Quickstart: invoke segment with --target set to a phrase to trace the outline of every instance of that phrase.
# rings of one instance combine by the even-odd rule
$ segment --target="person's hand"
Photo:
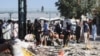
[[[70,32],[70,30],[67,31]]]
[[[41,30],[38,30],[39,33]]]

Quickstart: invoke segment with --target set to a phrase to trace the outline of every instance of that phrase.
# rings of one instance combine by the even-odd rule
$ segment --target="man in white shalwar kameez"
[[[5,27],[4,29],[3,27],[3,38],[6,40],[10,40],[11,38],[12,32],[11,28],[12,30],[12,25],[11,21],[8,21],[6,26]]]

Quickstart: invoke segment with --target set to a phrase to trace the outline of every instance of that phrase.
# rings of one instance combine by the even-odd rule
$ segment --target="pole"
[[[12,12],[10,12],[9,14],[9,18],[11,21],[12,16]]]
[[[26,34],[26,16],[27,12],[26,8],[27,10],[26,5],[26,0],[18,0],[18,12],[19,24],[19,31],[18,32],[19,36],[18,34],[19,39],[23,40]]]

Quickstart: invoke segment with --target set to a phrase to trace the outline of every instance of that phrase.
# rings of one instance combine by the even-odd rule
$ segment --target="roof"
[[[31,20],[41,17],[49,18],[60,17],[60,13],[58,12],[33,12],[31,13],[27,13],[27,18]],[[9,13],[4,13],[6,14],[0,14],[0,18],[2,19],[6,18],[4,19],[9,19],[10,18]],[[12,18],[14,19],[18,19],[18,13],[12,13]]]

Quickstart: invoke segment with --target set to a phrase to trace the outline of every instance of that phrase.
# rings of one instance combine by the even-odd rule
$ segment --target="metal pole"
[[[23,40],[26,34],[26,20],[27,16],[26,18],[27,11],[26,8],[27,10],[26,5],[26,0],[18,0],[18,12],[19,24],[19,33],[18,31],[19,36],[18,34],[19,39]]]

